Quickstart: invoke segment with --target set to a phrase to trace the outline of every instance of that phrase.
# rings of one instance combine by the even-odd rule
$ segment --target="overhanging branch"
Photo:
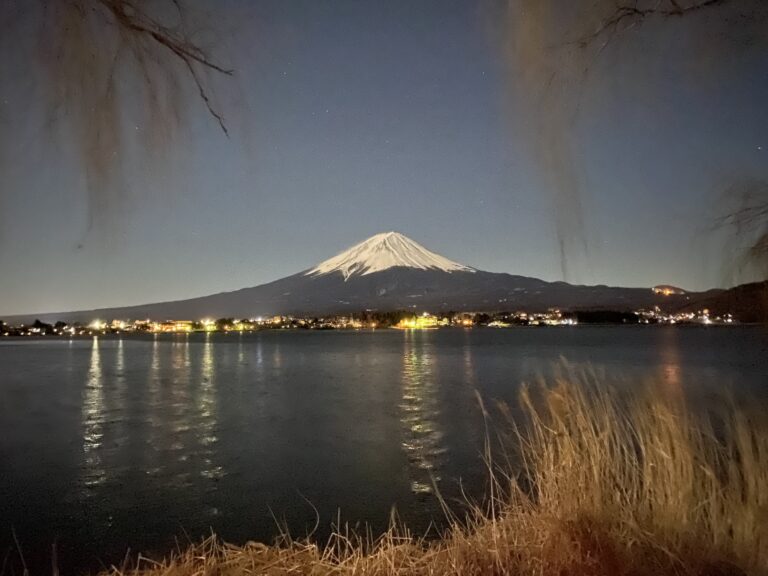
[[[132,3],[126,0],[95,0],[100,4],[112,15],[118,25],[124,29],[145,38],[170,51],[173,55],[181,60],[198,90],[198,94],[209,112],[217,122],[225,135],[229,135],[223,116],[216,109],[196,67],[198,65],[222,74],[233,75],[233,70],[225,68],[212,61],[203,50],[192,41],[183,33],[163,25]],[[183,9],[178,0],[171,0],[181,16]]]

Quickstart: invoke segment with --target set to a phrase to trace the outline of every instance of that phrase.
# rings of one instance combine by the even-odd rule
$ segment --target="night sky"
[[[478,268],[555,280],[563,277],[550,182],[530,143],[536,129],[506,49],[500,3],[450,0],[358,1],[224,2],[209,39],[214,57],[237,70],[233,79],[211,77],[211,89],[232,133],[228,139],[198,100],[191,100],[188,121],[174,138],[147,156],[129,145],[120,158],[118,174],[89,213],[87,184],[76,148],[44,128],[35,63],[13,55],[7,40],[0,40],[0,131],[0,314],[82,309],[179,299],[260,284],[303,270],[376,233],[395,229],[447,258]],[[712,221],[723,212],[723,190],[744,180],[768,180],[768,57],[765,43],[741,42],[721,61],[699,65],[700,47],[689,40],[697,19],[671,22],[646,22],[602,51],[583,80],[564,100],[578,100],[578,112],[565,128],[577,167],[584,234],[566,240],[586,243],[585,256],[568,265],[568,281],[633,286],[669,283],[695,290],[732,284],[723,234],[711,232]],[[128,122],[136,134],[146,129],[138,112]],[[123,101],[130,107],[130,84]]]

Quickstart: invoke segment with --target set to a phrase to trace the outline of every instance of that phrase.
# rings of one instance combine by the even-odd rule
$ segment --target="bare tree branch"
[[[740,268],[755,271],[764,276],[768,271],[768,182],[756,181],[750,181],[727,189],[724,194],[724,200],[737,206],[715,220],[715,228],[720,228],[728,230],[731,236],[730,242],[737,250],[739,254],[737,261]]]
[[[217,103],[212,90],[215,79],[232,77],[234,71],[218,61],[200,40],[197,28],[208,21],[182,0],[0,0],[0,38],[4,50],[18,49],[26,58],[8,58],[8,71],[21,78],[25,96],[12,101],[19,108],[13,112],[34,144],[43,134],[54,142],[58,136],[77,156],[87,198],[86,237],[92,230],[111,238],[133,196],[144,192],[132,189],[131,163],[138,161],[134,152],[160,170],[167,163],[158,161],[178,129],[186,126],[187,114],[205,106],[200,116],[212,118],[225,136],[230,137],[225,115]],[[2,152],[4,161],[7,150],[17,154],[28,146],[5,129]],[[42,73],[26,76],[19,60],[36,58]],[[217,21],[226,22],[226,14],[215,5]],[[10,107],[5,105],[2,111],[4,117]]]
[[[640,3],[636,1],[633,5],[626,4],[617,6],[614,12],[604,19],[595,31],[579,39],[576,43],[584,47],[603,36],[608,35],[607,43],[618,33],[624,30],[619,28],[624,22],[628,22],[625,30],[638,24],[647,18],[656,16],[667,17],[680,17],[725,4],[732,0],[702,0],[686,5],[682,5],[676,0],[667,0],[666,2],[658,1],[653,6],[639,7]]]
[[[198,94],[209,112],[216,120],[223,132],[228,136],[228,131],[222,115],[214,107],[210,97],[194,65],[197,64],[221,74],[232,75],[234,70],[224,68],[211,60],[200,47],[195,44],[183,34],[162,25],[156,20],[127,0],[91,0],[104,6],[113,16],[116,23],[124,29],[146,37],[168,50],[183,62],[198,90]],[[171,0],[181,18],[183,14],[183,8],[178,0]]]

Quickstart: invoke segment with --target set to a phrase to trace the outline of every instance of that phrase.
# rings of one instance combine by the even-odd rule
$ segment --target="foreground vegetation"
[[[680,388],[653,386],[628,400],[625,393],[603,386],[592,373],[570,374],[551,384],[524,388],[520,398],[525,424],[511,424],[511,450],[506,459],[486,459],[491,479],[488,501],[471,506],[468,514],[460,519],[445,508],[452,526],[438,541],[418,540],[395,522],[381,538],[362,537],[340,529],[324,545],[284,537],[272,546],[252,542],[241,547],[225,544],[213,537],[160,563],[140,558],[135,569],[113,569],[112,574],[177,575],[303,574],[312,575],[499,575],[677,575],[718,576],[768,574],[768,417],[725,400],[706,416],[687,409]]]

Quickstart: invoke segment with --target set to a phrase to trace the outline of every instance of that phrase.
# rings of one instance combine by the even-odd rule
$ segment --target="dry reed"
[[[452,525],[440,540],[428,541],[414,537],[393,518],[391,529],[377,539],[338,529],[323,546],[308,540],[297,541],[284,534],[273,546],[250,542],[242,546],[226,545],[214,536],[158,563],[141,557],[131,569],[112,569],[111,576],[284,575],[497,575],[628,576],[651,575],[729,576],[768,574],[768,417],[724,397],[716,412],[702,413],[689,410],[680,390],[653,384],[633,395],[609,386],[592,372],[569,370],[549,383],[522,388],[519,400],[524,417],[511,424],[510,456],[495,462],[488,447],[485,459],[491,480],[488,500],[472,507],[466,517],[458,518],[445,508]]]

